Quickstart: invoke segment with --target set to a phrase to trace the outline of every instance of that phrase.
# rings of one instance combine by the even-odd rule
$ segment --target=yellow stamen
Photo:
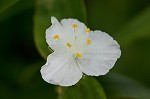
[[[82,58],[82,54],[78,52],[76,52],[75,56],[79,58]]]
[[[91,42],[90,38],[89,40],[88,38],[86,41],[87,44],[90,44]]]
[[[59,35],[55,35],[54,34],[53,39],[59,39],[60,38]]]
[[[90,32],[90,28],[87,28],[86,31],[87,32],[89,33]]]
[[[72,26],[73,28],[77,28],[79,26],[77,24],[73,24]]]
[[[65,44],[69,47],[73,46],[69,43]]]

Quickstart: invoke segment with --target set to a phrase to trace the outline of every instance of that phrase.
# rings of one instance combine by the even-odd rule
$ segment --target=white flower
[[[94,76],[105,75],[114,65],[118,57],[119,58],[121,54],[120,48],[117,42],[110,36],[104,32],[102,32],[98,30],[94,31],[90,31],[90,29],[88,28],[82,23],[75,19],[64,19],[59,23],[57,19],[55,17],[51,17],[52,26],[46,30],[46,40],[48,44],[54,51],[53,53],[48,56],[46,64],[41,68],[41,73],[42,77],[46,82],[57,85],[64,86],[70,86],[76,84],[82,77],[83,73],[87,75]]]

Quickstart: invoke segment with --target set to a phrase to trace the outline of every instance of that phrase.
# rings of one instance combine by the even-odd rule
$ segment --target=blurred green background
[[[0,68],[0,99],[67,99],[150,99],[150,0],[0,0]],[[48,49],[45,39],[45,31],[51,24],[50,20],[51,16],[55,16],[60,20],[64,18],[75,18],[85,23],[89,27],[93,30],[101,30],[106,32],[112,36],[117,40],[121,47],[122,52],[122,56],[117,62],[114,67],[107,75],[96,77],[84,77],[79,83],[74,86],[66,88],[52,85],[47,83],[41,78],[40,71],[41,66],[45,64],[47,55],[51,53]]]

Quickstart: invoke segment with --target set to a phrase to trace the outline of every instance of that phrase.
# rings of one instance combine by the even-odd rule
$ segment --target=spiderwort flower
[[[81,22],[75,19],[62,19],[60,23],[58,21],[55,17],[51,17],[52,26],[47,29],[46,32],[46,40],[48,44],[54,51],[54,52],[47,57],[47,61],[45,65],[41,67],[41,73],[42,77],[46,82],[57,85],[64,86],[70,86],[76,84],[82,77],[83,73],[87,75],[94,76],[104,75],[112,68],[119,57],[120,57],[121,53],[119,44],[110,36],[106,33],[98,30],[94,31],[92,31],[88,28]]]

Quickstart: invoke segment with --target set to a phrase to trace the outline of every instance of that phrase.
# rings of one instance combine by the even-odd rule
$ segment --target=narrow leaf
[[[3,9],[0,9],[0,22],[5,20],[9,18],[11,18],[16,15],[20,13],[25,13],[23,12],[28,10],[32,12],[34,7],[34,4],[35,0],[7,0],[4,0],[0,1],[0,8],[1,8]],[[2,4],[1,3],[2,1],[4,3]],[[9,3],[8,1],[9,1],[11,2]],[[1,6],[2,5],[2,7]]]
[[[20,0],[1,0],[0,3],[0,14],[7,9],[19,1]]]
[[[118,31],[116,35],[115,35],[119,42],[122,46],[128,46],[126,45],[130,44],[137,39],[145,37],[150,36],[150,27],[149,29],[150,23],[150,7],[148,8],[137,16],[124,27]]]
[[[109,75],[99,78],[99,79],[105,90],[108,97],[108,99],[150,99],[150,90],[139,83],[138,82],[124,76],[123,76],[116,74],[109,73]]]

